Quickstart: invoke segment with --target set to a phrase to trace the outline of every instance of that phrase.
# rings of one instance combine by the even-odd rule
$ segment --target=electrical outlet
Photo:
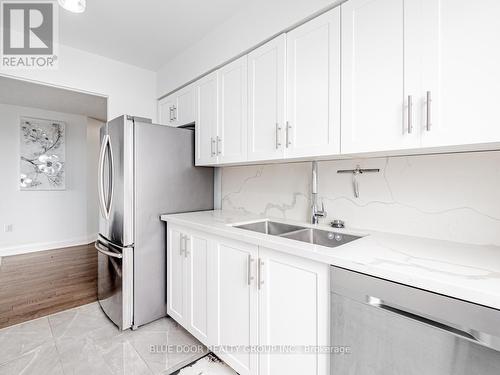
[[[13,231],[13,224],[5,224],[4,227],[4,232],[8,233]]]

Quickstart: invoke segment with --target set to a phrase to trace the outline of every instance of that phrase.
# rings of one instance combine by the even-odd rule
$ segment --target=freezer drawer
[[[133,248],[119,248],[108,243],[101,238],[96,241],[95,246],[98,252],[98,300],[101,307],[110,320],[114,323],[121,329],[126,329],[132,327],[132,273],[131,262],[133,258]]]
[[[472,374],[491,375],[500,375],[500,354],[498,343],[498,335],[500,328],[500,311],[414,288],[338,268],[332,266],[331,281],[331,339],[333,347],[348,347],[349,354],[331,354],[331,374],[370,375],[449,375],[468,375]]]

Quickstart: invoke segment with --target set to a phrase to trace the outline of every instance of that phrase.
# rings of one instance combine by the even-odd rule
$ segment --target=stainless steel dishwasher
[[[331,375],[500,375],[500,311],[460,300],[339,268],[331,267],[331,338],[333,347],[347,347],[348,354],[331,354]]]

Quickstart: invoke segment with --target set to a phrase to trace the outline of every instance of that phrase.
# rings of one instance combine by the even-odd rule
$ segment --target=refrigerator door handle
[[[106,208],[106,204],[104,194],[104,166],[105,154],[107,146],[109,139],[109,135],[105,135],[102,142],[100,150],[99,159],[98,177],[99,179],[98,183],[99,205],[100,210],[103,217],[107,219],[109,218]]]
[[[115,258],[119,258],[119,259],[123,258],[122,254],[114,252],[112,252],[108,250],[106,250],[106,248],[99,240],[95,242],[95,248],[101,253],[107,256]]]
[[[110,135],[105,135],[102,142],[99,159],[99,181],[98,185],[99,189],[99,205],[102,216],[108,220],[109,220],[111,210],[111,206],[114,192],[114,163],[113,156],[110,139]],[[107,195],[105,194],[104,187],[104,166],[106,153],[109,149],[109,183]]]
[[[107,206],[107,214],[108,218],[109,218],[113,201],[115,180],[114,169],[115,164],[114,163],[114,158],[110,138],[108,138],[108,144],[110,159],[109,175],[110,177],[109,188],[109,192]]]

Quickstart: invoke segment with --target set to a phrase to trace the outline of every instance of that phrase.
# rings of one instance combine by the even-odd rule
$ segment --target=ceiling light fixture
[[[82,13],[85,11],[86,7],[86,0],[58,0],[59,5],[63,8],[71,12],[76,13]]]

